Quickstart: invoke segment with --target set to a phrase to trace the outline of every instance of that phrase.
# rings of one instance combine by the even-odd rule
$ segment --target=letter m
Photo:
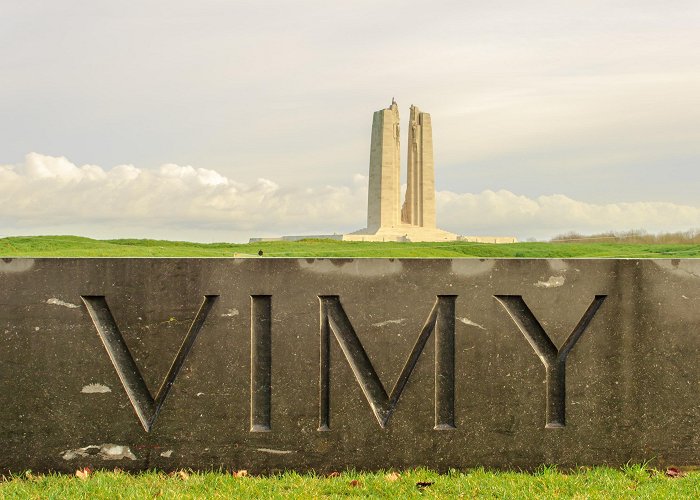
[[[319,430],[326,431],[330,429],[330,338],[332,333],[340,346],[361,388],[381,427],[386,426],[431,334],[435,332],[435,430],[455,429],[454,420],[455,354],[454,350],[455,334],[455,295],[439,295],[422,329],[395,385],[390,395],[386,391],[342,306],[338,295],[319,296],[320,304],[320,423]]]

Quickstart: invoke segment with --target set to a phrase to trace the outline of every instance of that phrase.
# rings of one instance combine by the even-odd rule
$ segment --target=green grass
[[[347,472],[331,477],[289,472],[277,476],[237,478],[225,473],[190,473],[169,475],[157,472],[130,474],[119,472],[96,472],[84,480],[71,475],[26,475],[13,477],[0,483],[0,496],[4,498],[182,498],[339,498],[353,496],[384,498],[454,497],[477,498],[615,498],[700,498],[700,473],[692,472],[682,477],[674,478],[667,477],[664,472],[646,469],[642,466],[629,466],[622,469],[599,467],[564,473],[552,468],[543,468],[532,474],[516,472],[492,472],[481,469],[464,472],[452,471],[443,475],[423,468],[401,472],[397,480],[388,480],[386,472],[362,473]]]
[[[0,239],[0,256],[7,257],[231,257],[243,255],[257,255],[260,249],[266,257],[441,257],[445,258],[472,257],[574,258],[579,257],[656,258],[679,258],[700,257],[700,245],[694,244],[575,243],[563,243],[547,242],[505,244],[501,245],[458,242],[407,243],[357,242],[347,242],[331,240],[307,240],[296,242],[265,242],[249,244],[212,243],[208,244],[172,241],[127,239],[115,240],[97,240],[73,236],[37,236],[33,237],[9,237]]]

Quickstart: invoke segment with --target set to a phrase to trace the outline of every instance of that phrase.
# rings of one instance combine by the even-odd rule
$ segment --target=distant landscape
[[[501,245],[460,242],[401,243],[391,242],[347,242],[332,240],[314,239],[291,242],[278,241],[242,244],[228,243],[203,243],[142,239],[98,240],[74,236],[41,236],[0,238],[0,257],[260,257],[364,257],[471,258],[700,258],[700,244],[697,233],[681,233],[674,238],[637,233],[636,237],[620,235],[597,235],[592,239],[578,235],[565,235],[551,242],[527,242]]]

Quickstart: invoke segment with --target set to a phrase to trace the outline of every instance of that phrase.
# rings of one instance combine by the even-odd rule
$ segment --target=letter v
[[[146,432],[150,432],[162,406],[192,347],[209,313],[217,299],[218,295],[206,295],[202,304],[154,400],[130,352],[107,304],[105,296],[80,296],[87,308],[93,322],[118,375],[140,421]]]
[[[518,328],[523,334],[546,368],[546,428],[561,428],[565,426],[565,377],[567,356],[586,329],[605,299],[606,295],[596,295],[581,319],[560,349],[556,347],[520,295],[494,295],[506,310]]]

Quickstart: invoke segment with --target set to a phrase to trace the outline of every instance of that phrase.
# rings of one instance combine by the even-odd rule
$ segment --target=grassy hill
[[[694,244],[584,243],[540,242],[497,245],[460,242],[405,243],[389,242],[346,242],[331,240],[305,240],[297,242],[267,242],[248,244],[214,243],[209,244],[173,241],[128,239],[112,240],[101,240],[72,236],[0,237],[0,256],[5,257],[216,257],[257,256],[260,250],[265,257],[417,257],[468,258],[491,257],[559,258],[594,257],[649,258],[677,258],[700,257],[700,245]]]

